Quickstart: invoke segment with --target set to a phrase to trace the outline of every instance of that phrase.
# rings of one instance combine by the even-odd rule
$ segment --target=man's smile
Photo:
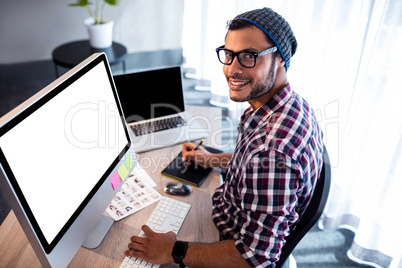
[[[252,81],[244,79],[228,79],[230,89],[235,90],[240,90],[246,86]]]

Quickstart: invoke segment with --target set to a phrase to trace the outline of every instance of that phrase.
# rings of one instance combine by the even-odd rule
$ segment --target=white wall
[[[88,15],[87,10],[80,7],[69,7],[68,4],[76,0],[0,0],[0,64],[12,63],[51,59],[51,51],[60,44],[76,40],[87,39],[87,33],[83,21]],[[146,51],[181,48],[181,39],[183,23],[184,0],[120,0],[120,5],[116,7],[106,6],[104,17],[113,19],[115,23],[114,41],[122,43],[127,47],[129,53],[141,51]]]

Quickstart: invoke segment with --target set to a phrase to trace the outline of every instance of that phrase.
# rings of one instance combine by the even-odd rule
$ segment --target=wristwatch
[[[183,268],[187,267],[183,264],[183,258],[185,257],[188,246],[188,242],[180,241],[176,241],[175,243],[171,254],[175,262],[175,263],[179,264],[179,268]]]

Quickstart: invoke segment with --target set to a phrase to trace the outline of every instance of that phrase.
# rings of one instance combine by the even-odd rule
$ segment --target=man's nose
[[[243,73],[243,68],[244,68],[240,63],[238,58],[236,55],[233,60],[231,64],[230,65],[226,65],[227,69],[227,74],[228,76],[232,76],[236,74]]]

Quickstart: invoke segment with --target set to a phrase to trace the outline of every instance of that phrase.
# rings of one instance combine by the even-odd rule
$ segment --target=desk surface
[[[93,250],[81,247],[68,267],[119,267],[125,256],[123,252],[127,247],[131,236],[140,232],[140,227],[146,222],[156,205],[154,204],[124,219],[114,223],[99,247]],[[186,241],[214,242],[219,240],[219,234],[211,218],[212,203],[211,199],[215,189],[219,186],[220,176],[219,170],[213,170],[205,182],[198,188],[193,187],[193,191],[189,196],[172,198],[186,202],[192,205],[188,215],[178,235],[178,239]],[[0,267],[41,267],[40,263],[35,254],[12,210],[0,227]],[[138,154],[138,160],[143,167],[157,184],[155,189],[164,196],[163,188],[166,184],[174,180],[161,175],[161,171],[174,159],[181,150],[181,145],[176,145],[171,147]],[[199,107],[193,106],[187,110],[194,116],[207,116],[210,123],[208,127],[210,134],[204,143],[215,147],[220,140],[220,122],[221,108]],[[168,264],[161,267],[179,267],[174,264]],[[203,126],[206,122],[200,122]]]

